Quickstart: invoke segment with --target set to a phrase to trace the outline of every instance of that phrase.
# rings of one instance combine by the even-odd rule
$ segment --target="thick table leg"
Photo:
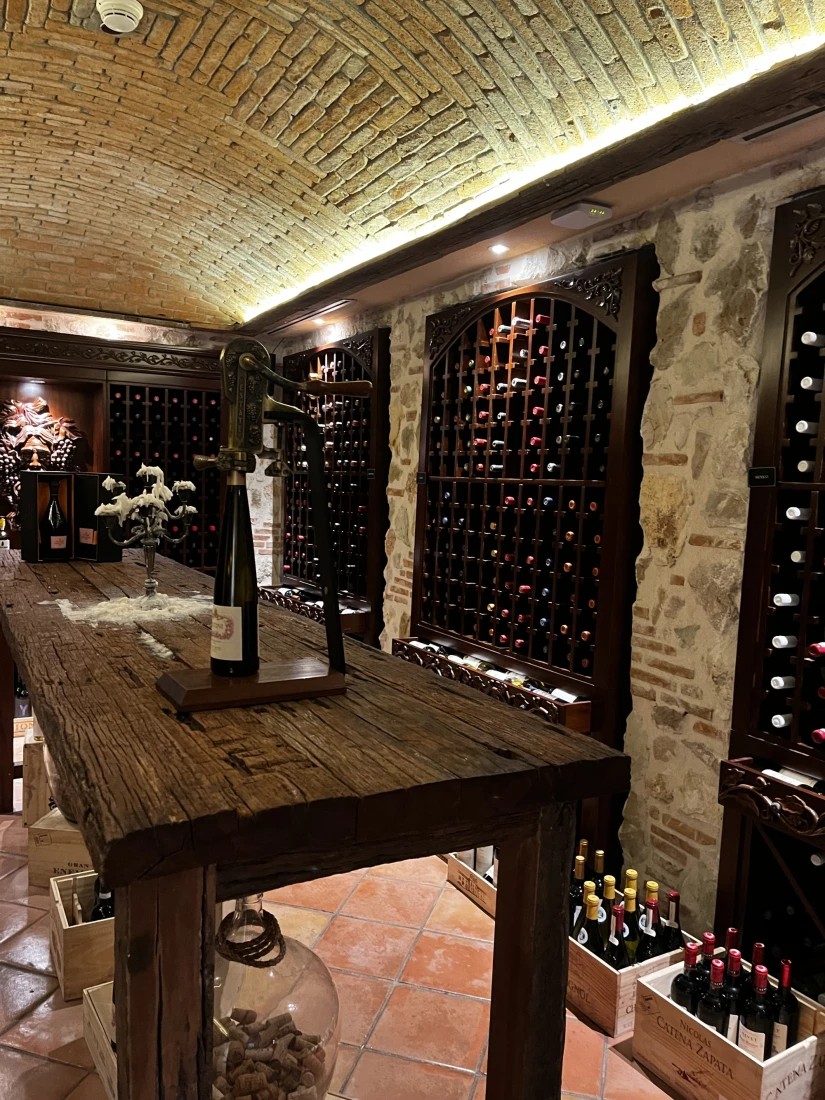
[[[503,845],[500,850],[493,970],[487,1100],[560,1100],[568,957],[568,888],[574,847],[575,807],[567,803],[552,805],[543,810],[526,836]]]
[[[116,890],[115,905],[116,968],[115,973],[116,1023],[119,1100],[211,1100],[211,1065],[215,883],[214,867],[197,869],[138,883]]]
[[[11,813],[13,809],[14,739],[14,661],[4,636],[0,630],[0,813]]]

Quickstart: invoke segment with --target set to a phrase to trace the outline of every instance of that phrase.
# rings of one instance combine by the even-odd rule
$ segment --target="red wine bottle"
[[[771,1001],[768,995],[768,969],[762,965],[756,965],[753,969],[753,991],[744,1004],[739,1030],[738,1046],[760,1062],[770,1056],[773,1028],[773,1011]]]
[[[772,1009],[773,1027],[771,1045],[771,1056],[784,1051],[796,1043],[798,1031],[799,1003],[791,988],[792,964],[790,960],[782,959],[780,965],[779,986],[773,998]]]
[[[624,911],[623,906],[617,904],[612,907],[610,922],[610,930],[605,947],[605,961],[616,970],[620,970],[630,965],[630,961],[624,937]]]
[[[700,945],[694,941],[686,944],[683,971],[674,977],[671,984],[670,997],[675,1003],[685,1010],[695,1015],[699,1001],[704,990],[705,984],[700,974],[698,960]]]
[[[720,958],[712,961],[709,986],[700,999],[697,1007],[696,1016],[709,1027],[726,1036],[728,1028],[728,1016],[727,1003],[724,994],[725,964]]]
[[[678,891],[672,890],[667,893],[667,917],[661,920],[664,927],[663,938],[664,952],[679,950],[685,945],[680,922],[680,895]],[[589,632],[584,631],[582,635],[583,640],[589,640]]]
[[[726,1036],[732,1043],[737,1043],[739,1026],[743,1003],[743,990],[741,966],[741,952],[735,947],[731,947],[727,954],[727,964],[724,991],[728,1014],[728,1022]],[[735,931],[729,928],[728,932]]]
[[[658,901],[650,897],[646,902],[645,925],[634,961],[640,963],[663,954],[663,930],[659,916],[659,910]]]

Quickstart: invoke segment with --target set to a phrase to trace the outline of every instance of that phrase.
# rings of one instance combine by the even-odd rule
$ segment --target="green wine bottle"
[[[258,628],[258,587],[251,522],[244,474],[233,470],[228,473],[215,580],[211,643],[211,670],[216,676],[241,677],[253,675],[259,669]]]
[[[624,894],[624,906],[625,910],[624,925],[624,933],[625,943],[631,964],[633,964],[640,941],[640,933],[636,908],[637,891],[631,887],[626,887]]]
[[[591,893],[586,899],[586,917],[584,925],[577,938],[578,942],[600,958],[604,958],[605,950],[599,923],[599,898],[595,893]]]

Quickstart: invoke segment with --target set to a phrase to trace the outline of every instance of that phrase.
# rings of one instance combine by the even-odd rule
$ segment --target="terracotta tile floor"
[[[436,856],[349,874],[271,892],[265,898],[287,933],[315,948],[332,969],[342,1004],[342,1034],[333,1092],[346,1100],[485,1100],[487,1038],[492,957],[493,922],[445,881],[446,867]],[[26,832],[16,814],[0,818],[0,1100],[106,1100],[83,1038],[81,1002],[64,1003],[54,977],[49,954],[46,891],[27,887]],[[571,1100],[669,1100],[630,1060],[629,1042],[614,1044],[586,1022],[569,1015],[562,1095]]]

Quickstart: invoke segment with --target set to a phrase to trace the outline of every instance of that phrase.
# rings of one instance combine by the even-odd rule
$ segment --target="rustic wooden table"
[[[491,1100],[556,1100],[560,1095],[567,959],[567,894],[577,799],[628,789],[629,759],[594,740],[488,700],[478,693],[357,643],[347,643],[348,693],[338,697],[178,716],[154,688],[157,677],[168,668],[209,664],[209,617],[146,624],[141,628],[84,625],[65,619],[56,600],[79,605],[141,593],[143,567],[135,553],[119,564],[26,565],[14,551],[0,555],[0,616],[4,664],[16,660],[96,868],[116,893],[116,1024],[120,1100],[210,1100],[214,909],[217,900],[371,865],[492,843],[500,844],[499,899],[495,938],[487,1096]],[[261,651],[269,661],[319,653],[322,628],[287,612],[261,605]],[[160,591],[175,595],[209,594],[212,582],[203,575],[160,558]],[[158,657],[156,642],[172,651],[172,658]]]

